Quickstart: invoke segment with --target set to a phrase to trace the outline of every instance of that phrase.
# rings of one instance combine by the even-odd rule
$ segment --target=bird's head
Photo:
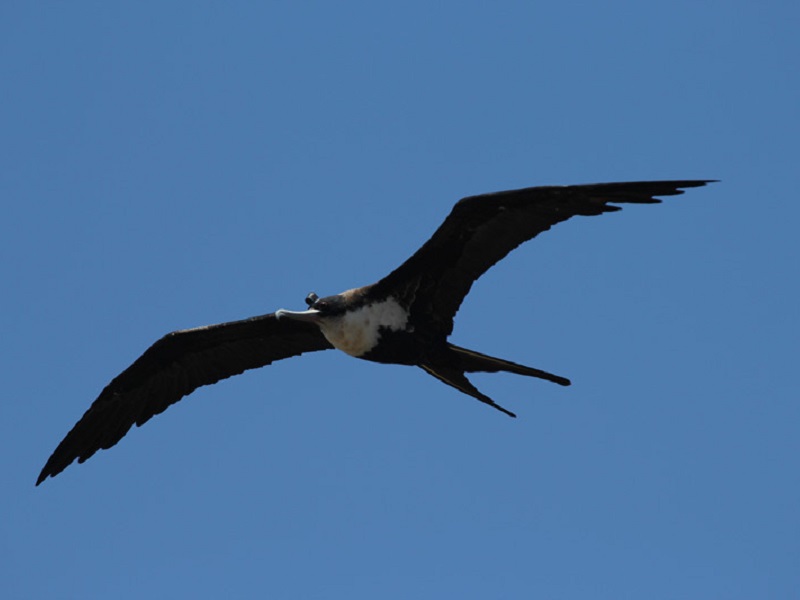
[[[341,315],[347,310],[348,304],[348,298],[343,294],[339,294],[321,298],[316,294],[312,292],[307,295],[305,302],[309,308],[304,311],[293,311],[282,309],[277,310],[275,313],[276,319],[289,318],[297,320],[311,322],[319,324],[322,319],[333,317]]]

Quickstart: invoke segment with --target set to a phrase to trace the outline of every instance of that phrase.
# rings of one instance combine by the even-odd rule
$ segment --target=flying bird
[[[456,312],[475,281],[517,246],[573,216],[592,216],[620,210],[616,204],[660,203],[659,197],[683,194],[682,189],[703,186],[713,180],[681,180],[536,187],[466,197],[458,202],[430,239],[409,259],[377,283],[321,298],[312,292],[305,299],[308,309],[300,311],[283,310],[243,320],[171,332],[154,343],[142,356],[109,383],[48,459],[38,478],[37,484],[60,473],[76,459],[81,464],[101,449],[111,448],[135,425],[140,426],[199,387],[300,354],[336,348],[356,358],[378,362],[416,366],[450,386],[510,416],[516,416],[477,389],[465,375],[474,372],[508,372],[547,380],[563,386],[571,384],[567,378],[460,347],[448,342]]]

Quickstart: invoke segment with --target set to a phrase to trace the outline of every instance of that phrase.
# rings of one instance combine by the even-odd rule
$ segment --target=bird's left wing
[[[681,189],[703,186],[710,180],[681,180],[610,183],[582,185],[533,187],[468,197],[460,200],[430,239],[403,264],[373,286],[373,293],[386,296],[393,295],[408,305],[419,323],[423,323],[445,335],[452,333],[454,315],[476,279],[516,247],[557,224],[578,215],[589,216],[620,210],[615,204],[635,203],[640,204],[661,202],[657,196],[673,196],[683,193]]]
[[[244,320],[172,332],[156,342],[128,368],[110,382],[91,406],[58,446],[43,468],[37,480],[37,485],[49,476],[55,476],[77,459],[80,464],[91,457],[96,451],[114,446],[134,424],[141,425],[199,387],[302,353],[333,348],[316,325],[288,319],[277,320],[273,313]]]

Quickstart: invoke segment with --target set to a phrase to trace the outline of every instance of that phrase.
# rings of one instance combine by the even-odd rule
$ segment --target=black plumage
[[[309,294],[307,312],[284,311],[233,322],[173,332],[160,339],[120,375],[113,379],[55,450],[40,473],[37,485],[50,476],[55,476],[76,460],[84,462],[98,450],[114,446],[134,424],[140,425],[201,386],[302,353],[339,347],[352,355],[374,361],[416,365],[447,384],[510,415],[514,415],[474,388],[464,373],[504,371],[546,379],[562,385],[570,384],[566,378],[448,344],[447,337],[452,333],[454,316],[474,281],[517,246],[572,216],[592,216],[621,209],[614,204],[659,202],[658,197],[681,194],[683,189],[705,185],[710,180],[684,180],[535,187],[469,197],[460,200],[430,239],[403,264],[377,283],[323,299]]]

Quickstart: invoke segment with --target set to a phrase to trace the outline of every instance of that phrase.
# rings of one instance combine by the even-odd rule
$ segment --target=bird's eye
[[[313,306],[315,309],[323,311],[328,309],[330,307],[329,306],[328,302],[324,301],[317,301]]]

